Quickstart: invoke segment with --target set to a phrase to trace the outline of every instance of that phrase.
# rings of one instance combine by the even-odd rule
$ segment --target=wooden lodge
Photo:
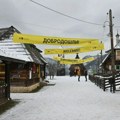
[[[110,73],[111,71],[111,51],[109,51],[111,50],[107,51],[107,55],[102,62],[101,65],[104,73]],[[120,44],[117,44],[114,48],[114,52],[115,66],[115,70],[116,72],[120,72]]]
[[[71,65],[69,69],[71,71],[69,72],[70,76],[76,76],[77,75],[76,70],[79,69],[80,69],[80,75],[83,76],[84,76],[84,72],[86,68],[85,67],[83,64],[73,64],[75,65]]]
[[[98,66],[100,67],[102,71],[92,75],[89,75],[89,79],[93,82],[98,86],[104,90],[105,91],[106,89],[110,89],[110,92],[120,91],[119,87],[120,85],[120,43],[119,34],[117,34],[116,37],[116,44],[113,48],[114,52],[113,56],[111,53],[111,49],[105,52],[107,53],[105,57],[102,61],[100,65]],[[112,58],[114,61],[114,70],[112,67]]]
[[[7,57],[6,61],[10,61],[11,59],[11,62],[9,62],[9,70],[10,78],[9,76],[10,82],[10,91],[13,92],[30,92],[40,86],[42,82],[45,78],[45,68],[47,63],[46,61],[40,53],[43,52],[38,49],[35,45],[31,44],[13,43],[12,38],[13,33],[15,32],[20,33],[17,29],[12,26],[8,28],[4,28],[0,29],[0,51],[2,51],[3,58],[4,57],[8,56]],[[0,65],[0,80],[1,84],[6,80],[5,73],[6,75],[5,66],[6,66],[5,62],[1,62]],[[18,61],[14,61],[14,59],[17,59]],[[23,61],[21,62],[17,62],[19,61]],[[1,61],[1,56],[0,59]]]
[[[85,69],[86,69],[84,65],[82,64],[74,64],[70,66],[69,70],[70,72],[69,71],[70,76],[76,76],[77,75],[76,70],[79,69],[80,71],[80,75],[83,76],[84,74]],[[77,53],[75,59],[79,59],[79,55]]]

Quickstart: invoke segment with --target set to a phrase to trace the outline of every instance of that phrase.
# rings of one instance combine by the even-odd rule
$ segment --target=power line
[[[89,24],[95,25],[99,25],[100,26],[104,24],[102,24],[96,23],[83,20],[73,17],[69,15],[63,13],[55,10],[44,5],[40,3],[36,2],[32,0],[29,1],[34,2],[32,3],[36,4],[45,8],[56,13],[64,16],[75,20]]]
[[[4,16],[2,16],[2,19],[4,17],[6,21],[10,21],[16,23],[20,23],[24,24],[28,25],[26,24],[31,25],[37,27],[47,28],[48,29],[52,29],[60,31],[64,29],[60,28],[58,28],[44,25],[32,23],[21,21],[13,20],[9,19]],[[1,14],[0,16],[1,17]]]

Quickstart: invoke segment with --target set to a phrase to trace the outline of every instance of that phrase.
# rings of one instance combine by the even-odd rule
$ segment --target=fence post
[[[105,91],[105,79],[103,77],[103,91]]]

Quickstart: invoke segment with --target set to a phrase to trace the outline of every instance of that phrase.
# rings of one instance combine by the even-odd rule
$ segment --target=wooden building
[[[76,76],[77,75],[76,72],[77,69],[80,69],[80,72],[81,76],[84,76],[84,72],[86,68],[85,67],[83,64],[73,64],[75,65],[71,65],[69,69],[70,70],[70,74],[69,72],[70,76]]]
[[[116,44],[114,48],[114,52],[115,66],[115,70],[116,72],[120,72],[120,43],[119,34],[117,34],[116,37]],[[107,50],[109,51],[106,51],[107,55],[103,60],[101,64],[102,68],[104,73],[110,73],[111,71],[111,61],[112,57],[111,54],[111,50]]]
[[[76,76],[77,75],[76,70],[79,69],[80,71],[80,75],[83,76],[84,74],[84,72],[86,69],[84,65],[85,64],[74,64],[70,66],[69,70],[70,70],[69,74],[71,75],[69,76]],[[79,56],[77,52],[75,59],[79,59]]]
[[[10,58],[15,59],[22,60],[20,61],[25,61],[24,63],[20,63],[18,62],[14,63],[10,63],[10,76],[11,92],[30,92],[35,89],[39,86],[40,86],[40,80],[44,80],[45,76],[45,67],[47,63],[40,53],[43,52],[38,49],[37,49],[35,45],[31,44],[15,43],[13,43],[12,38],[13,33],[15,32],[20,33],[17,29],[12,26],[8,28],[6,28],[0,29],[0,51],[1,49],[4,53],[6,55]],[[2,64],[1,65],[4,69],[4,64]],[[0,72],[4,72],[2,68]]]
[[[103,61],[102,61],[101,65],[104,73],[110,73],[111,71],[111,51],[109,51],[107,55]],[[114,54],[115,62],[115,68],[116,72],[120,72],[120,48],[114,48],[114,50],[115,56]]]

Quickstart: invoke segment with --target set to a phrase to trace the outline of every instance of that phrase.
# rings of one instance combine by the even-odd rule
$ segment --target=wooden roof
[[[41,64],[45,63],[45,60],[43,63],[43,57],[41,57],[42,55],[40,54],[42,51],[36,48],[37,47],[33,44],[28,44],[18,43],[14,43],[12,39],[12,34],[13,36],[14,32],[20,33],[17,29],[12,26],[11,27],[5,28],[0,29],[0,56],[5,57],[11,59],[15,59],[28,62],[32,62],[36,63]],[[36,51],[38,52],[36,55]]]
[[[1,60],[5,62],[14,62],[21,63],[25,63],[25,61],[17,59],[13,58],[15,59],[9,57],[1,56],[0,54],[0,60]]]
[[[0,31],[0,40],[3,40],[10,37],[12,35],[13,35],[14,32],[20,33],[17,29],[12,26],[11,27],[5,28],[1,28]]]

